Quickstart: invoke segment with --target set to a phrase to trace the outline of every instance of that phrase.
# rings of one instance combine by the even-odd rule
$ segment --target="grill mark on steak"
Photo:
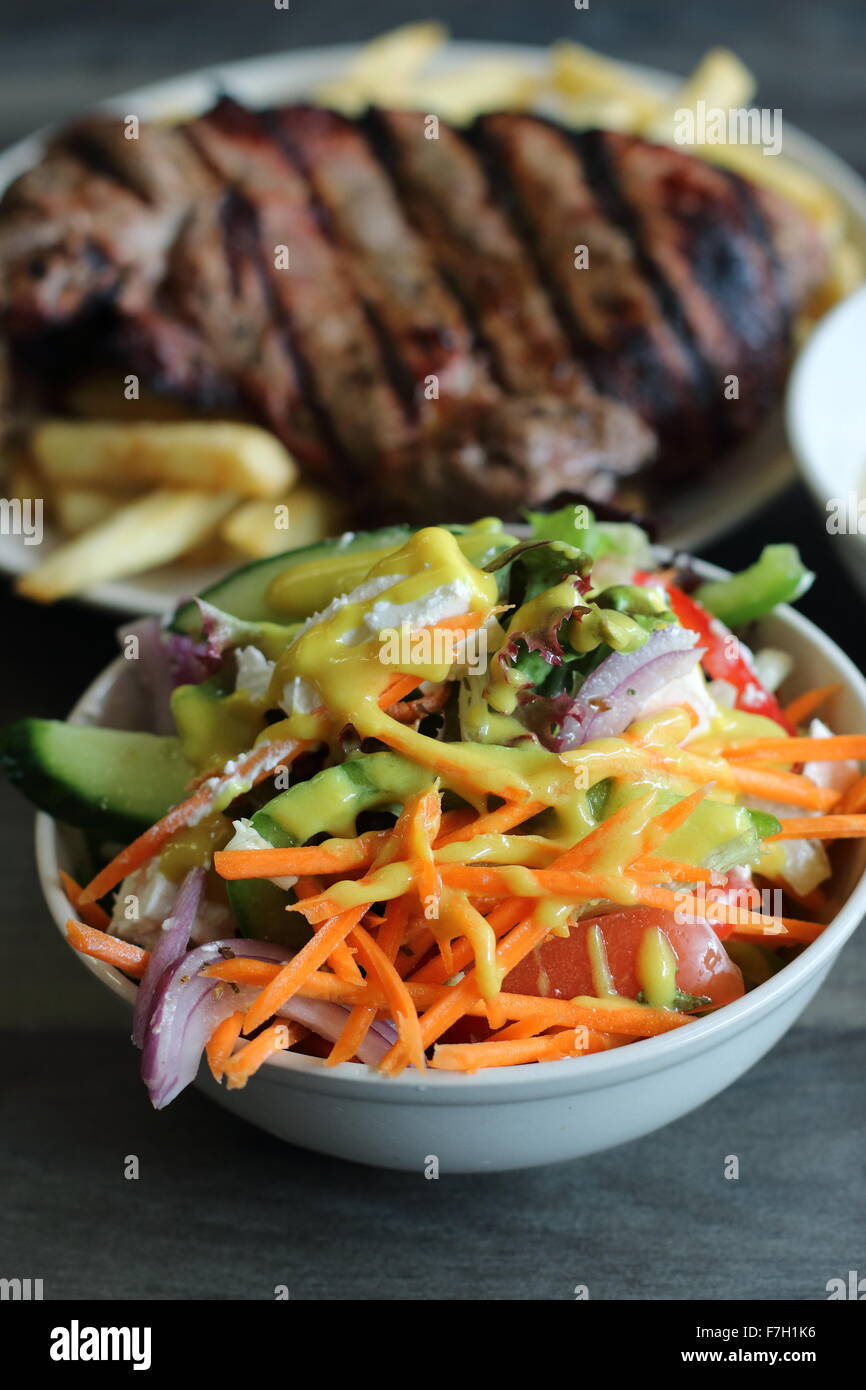
[[[724,437],[734,439],[759,421],[779,386],[785,353],[784,318],[773,295],[771,273],[761,243],[754,238],[731,180],[704,161],[696,161],[680,151],[650,144],[616,132],[604,132],[595,137],[602,147],[636,241],[671,315],[689,336],[705,368],[709,408]],[[726,399],[724,379],[733,374],[739,379],[739,398]]]
[[[480,342],[486,347],[496,379],[507,392],[525,395],[551,390],[566,395],[587,381],[580,367],[573,361],[568,343],[539,284],[530,258],[493,197],[475,153],[459,135],[440,122],[438,139],[425,138],[425,117],[417,112],[375,110],[367,120],[414,223],[428,243],[431,253],[470,311]]]
[[[301,167],[325,213],[334,239],[342,247],[354,277],[356,292],[367,306],[402,392],[414,410],[426,406],[423,390],[426,377],[437,376],[440,399],[490,394],[491,384],[476,355],[461,309],[445,286],[396,198],[393,184],[358,127],[337,114],[313,107],[295,106],[271,113],[274,130]]]
[[[701,417],[693,405],[696,383],[695,365],[682,342],[666,321],[657,297],[641,272],[630,242],[600,199],[597,179],[590,179],[577,147],[559,129],[535,117],[504,114],[480,118],[475,131],[490,160],[502,164],[497,183],[508,191],[550,295],[572,343],[573,351],[587,364],[599,389],[632,405],[662,438],[669,454],[691,455],[703,435]],[[586,245],[589,252],[588,268],[575,267],[575,247]]]
[[[238,292],[236,311],[252,318],[259,332],[255,346],[242,370],[242,396],[319,480],[333,485],[341,480],[345,460],[305,365],[295,349],[292,334],[276,295],[261,239],[258,211],[229,177],[220,215],[225,252],[231,263],[231,275]],[[185,136],[218,177],[226,178],[227,148],[203,118],[186,126]]]
[[[372,470],[378,459],[401,447],[407,439],[408,421],[385,371],[378,346],[338,255],[324,236],[311,205],[303,179],[271,137],[259,116],[225,99],[196,126],[210,158],[255,210],[270,285],[314,392],[358,480]],[[278,247],[288,248],[290,269],[283,271],[274,264]]]

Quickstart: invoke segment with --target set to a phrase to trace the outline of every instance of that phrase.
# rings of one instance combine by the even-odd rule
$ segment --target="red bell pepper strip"
[[[738,709],[770,718],[792,735],[796,732],[774,695],[763,686],[742,652],[738,639],[721,621],[712,616],[699,602],[674,585],[662,582],[672,611],[682,626],[697,633],[700,645],[705,649],[700,662],[708,677],[729,683],[735,690],[735,705]],[[638,582],[660,584],[659,579],[649,574],[639,574]]]

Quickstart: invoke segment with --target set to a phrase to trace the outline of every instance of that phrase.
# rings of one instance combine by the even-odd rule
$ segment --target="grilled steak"
[[[53,374],[106,356],[191,405],[238,405],[279,434],[314,477],[354,498],[360,515],[476,516],[492,510],[513,514],[567,492],[605,500],[659,448],[655,470],[668,478],[698,468],[759,422],[779,394],[795,312],[825,272],[818,234],[780,199],[683,153],[610,132],[572,135],[538,118],[512,114],[487,115],[464,134],[414,112],[372,111],[359,123],[307,105],[256,113],[225,99],[205,116],[177,128],[142,127],[133,140],[119,118],[89,118],[58,134],[41,163],[9,188],[0,204],[0,318],[16,378],[50,354]]]

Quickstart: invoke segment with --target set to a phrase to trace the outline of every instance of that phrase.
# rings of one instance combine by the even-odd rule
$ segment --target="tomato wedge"
[[[509,973],[501,986],[504,992],[567,999],[580,995],[596,996],[599,990],[589,953],[588,940],[592,926],[599,926],[613,987],[618,994],[633,999],[642,991],[638,962],[641,944],[648,930],[661,929],[677,960],[676,983],[681,993],[708,998],[714,1006],[724,1005],[744,995],[743,977],[710,925],[700,922],[678,922],[672,913],[649,908],[634,908],[585,919],[573,926],[567,938],[552,937]],[[464,1017],[448,1031],[443,1040],[451,1042],[483,1041],[491,1033],[484,1019]]]
[[[672,913],[650,908],[634,908],[582,920],[571,928],[568,938],[552,937],[510,972],[502,986],[506,992],[564,998],[597,994],[600,988],[595,978],[588,943],[591,928],[598,925],[604,945],[607,964],[616,993],[634,999],[644,988],[639,976],[638,959],[645,932],[660,929],[677,959],[676,985],[685,994],[708,997],[714,1005],[724,1005],[745,993],[741,972],[728,955],[712,927],[702,922],[678,922]]]

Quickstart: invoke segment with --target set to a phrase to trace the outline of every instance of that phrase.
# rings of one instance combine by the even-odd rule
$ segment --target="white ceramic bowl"
[[[820,511],[820,521],[834,541],[839,556],[862,591],[866,594],[866,285],[834,308],[811,335],[795,366],[788,386],[786,416],[790,444],[804,478]]]
[[[605,1054],[464,1076],[430,1071],[386,1079],[354,1062],[327,1070],[319,1060],[287,1053],[266,1064],[244,1090],[230,1092],[217,1086],[203,1066],[197,1084],[225,1108],[279,1137],[302,1147],[364,1163],[419,1172],[435,1158],[442,1173],[503,1170],[555,1162],[598,1151],[651,1132],[695,1108],[733,1082],[773,1046],[811,1000],[843,946],[866,913],[866,841],[851,842],[838,857],[838,910],[823,935],[772,979],[733,1004],[682,1029]],[[804,617],[785,607],[760,624],[760,642],[789,650],[796,662],[789,693],[834,681],[843,686],[828,715],[838,732],[866,732],[866,681],[842,652]],[[59,883],[59,868],[72,868],[78,834],[39,813],[36,826],[38,868],[45,898],[61,932],[70,912]],[[131,680],[129,663],[119,660],[100,674],[70,716],[78,722],[118,722],[117,711],[131,708],[124,682]],[[136,987],[112,967],[79,955],[83,964],[132,1007]]]

